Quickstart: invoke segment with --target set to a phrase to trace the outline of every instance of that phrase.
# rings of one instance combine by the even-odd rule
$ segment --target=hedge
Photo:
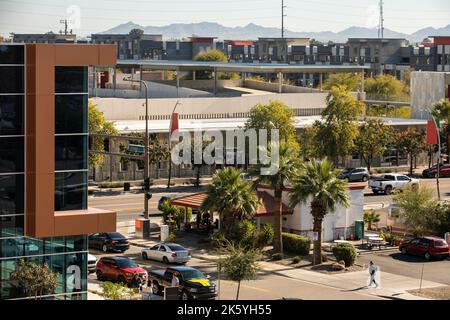
[[[354,264],[355,260],[356,260],[357,252],[355,248],[352,244],[348,243],[344,243],[340,244],[336,245],[338,246],[333,247],[332,251],[337,261],[341,261],[341,260],[345,262],[345,266],[348,267]]]
[[[293,253],[300,255],[308,255],[310,250],[310,240],[306,237],[294,234],[286,233],[282,233],[283,248],[287,251]]]

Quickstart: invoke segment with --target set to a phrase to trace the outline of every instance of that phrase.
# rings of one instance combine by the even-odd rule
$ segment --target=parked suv
[[[346,180],[349,182],[365,182],[369,180],[370,174],[367,168],[347,168],[343,170],[343,172],[337,177],[340,179]]]
[[[119,282],[129,285],[136,272],[141,279],[143,283],[147,283],[148,275],[146,270],[140,267],[132,260],[126,257],[101,257],[97,263],[96,268],[96,273],[98,281],[110,280]]]
[[[437,173],[437,165],[435,165],[430,168],[426,169],[422,172],[422,176],[425,178],[432,178],[436,177]],[[442,177],[449,177],[450,175],[450,165],[446,164],[441,164],[439,167],[439,176]]]
[[[441,258],[443,259],[449,256],[449,246],[444,239],[436,237],[421,237],[419,238],[415,238],[409,241],[404,242],[399,246],[399,250],[404,254],[410,254],[414,255],[423,256],[426,260],[430,260],[433,258]]]
[[[117,232],[109,232],[107,233],[99,233],[91,234],[88,239],[89,244],[89,248],[99,249],[106,253],[106,252],[111,251],[118,251],[123,252],[129,249],[129,242],[127,238],[121,234]]]

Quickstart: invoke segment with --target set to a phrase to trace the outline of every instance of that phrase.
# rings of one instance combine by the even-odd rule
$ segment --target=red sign
[[[429,145],[434,145],[438,144],[438,133],[437,129],[433,120],[428,120],[427,123],[426,142]]]

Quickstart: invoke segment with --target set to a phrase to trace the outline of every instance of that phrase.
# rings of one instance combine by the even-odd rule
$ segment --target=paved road
[[[368,265],[370,261],[373,261],[380,266],[381,271],[383,271],[395,274],[416,278],[419,286],[423,266],[423,279],[445,284],[450,285],[450,259],[442,260],[427,261],[423,258],[414,256],[404,255],[397,251],[390,251],[390,252],[362,254],[357,259],[357,263]]]
[[[285,298],[295,299],[314,300],[380,300],[380,298],[362,293],[352,292],[321,285],[312,284],[307,282],[268,273],[262,273],[258,280],[248,281],[242,282],[240,292],[240,299],[257,300],[273,300]],[[124,255],[136,260],[137,263],[148,270],[165,268],[168,266],[160,262],[143,260],[140,256],[140,247],[132,246]],[[194,258],[186,265],[197,268],[206,274],[210,275],[213,280],[218,284],[217,277],[218,277],[216,264],[213,262]],[[233,300],[236,298],[237,284],[227,280],[220,280],[220,300]],[[103,253],[92,249],[91,253],[99,257],[103,256]],[[96,279],[95,274],[90,274],[89,279]],[[110,252],[108,255],[119,255]]]

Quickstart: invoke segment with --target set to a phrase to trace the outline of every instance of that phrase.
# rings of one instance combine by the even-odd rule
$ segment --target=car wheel
[[[404,247],[401,249],[401,253],[404,255],[407,255],[407,251],[406,247]]]
[[[366,176],[365,175],[362,179],[362,182],[367,182],[368,181],[368,177]]]
[[[152,292],[155,295],[159,295],[161,291],[160,288],[159,284],[155,281],[153,281],[151,286]]]
[[[390,186],[386,186],[385,190],[385,194],[388,195],[390,195],[392,191],[392,187]]]
[[[168,258],[164,256],[162,260],[165,264],[169,264],[169,262]]]
[[[181,298],[183,299],[181,300],[190,300],[190,297],[188,292],[187,291],[183,291],[182,294]]]
[[[127,283],[126,279],[122,276],[118,276],[117,281],[119,282],[117,283],[121,283],[125,285],[127,284]]]
[[[104,253],[108,252],[108,249],[106,244],[103,244],[102,249],[102,250]]]
[[[426,252],[424,256],[427,261],[430,261],[432,257],[430,253],[428,252]]]
[[[142,257],[144,260],[148,260],[148,257],[146,252],[144,252],[142,253]]]
[[[101,271],[97,270],[96,272],[97,280],[100,281],[104,281],[105,278],[104,277]]]
[[[379,193],[379,191],[377,190],[372,190],[374,195],[378,195]]]

